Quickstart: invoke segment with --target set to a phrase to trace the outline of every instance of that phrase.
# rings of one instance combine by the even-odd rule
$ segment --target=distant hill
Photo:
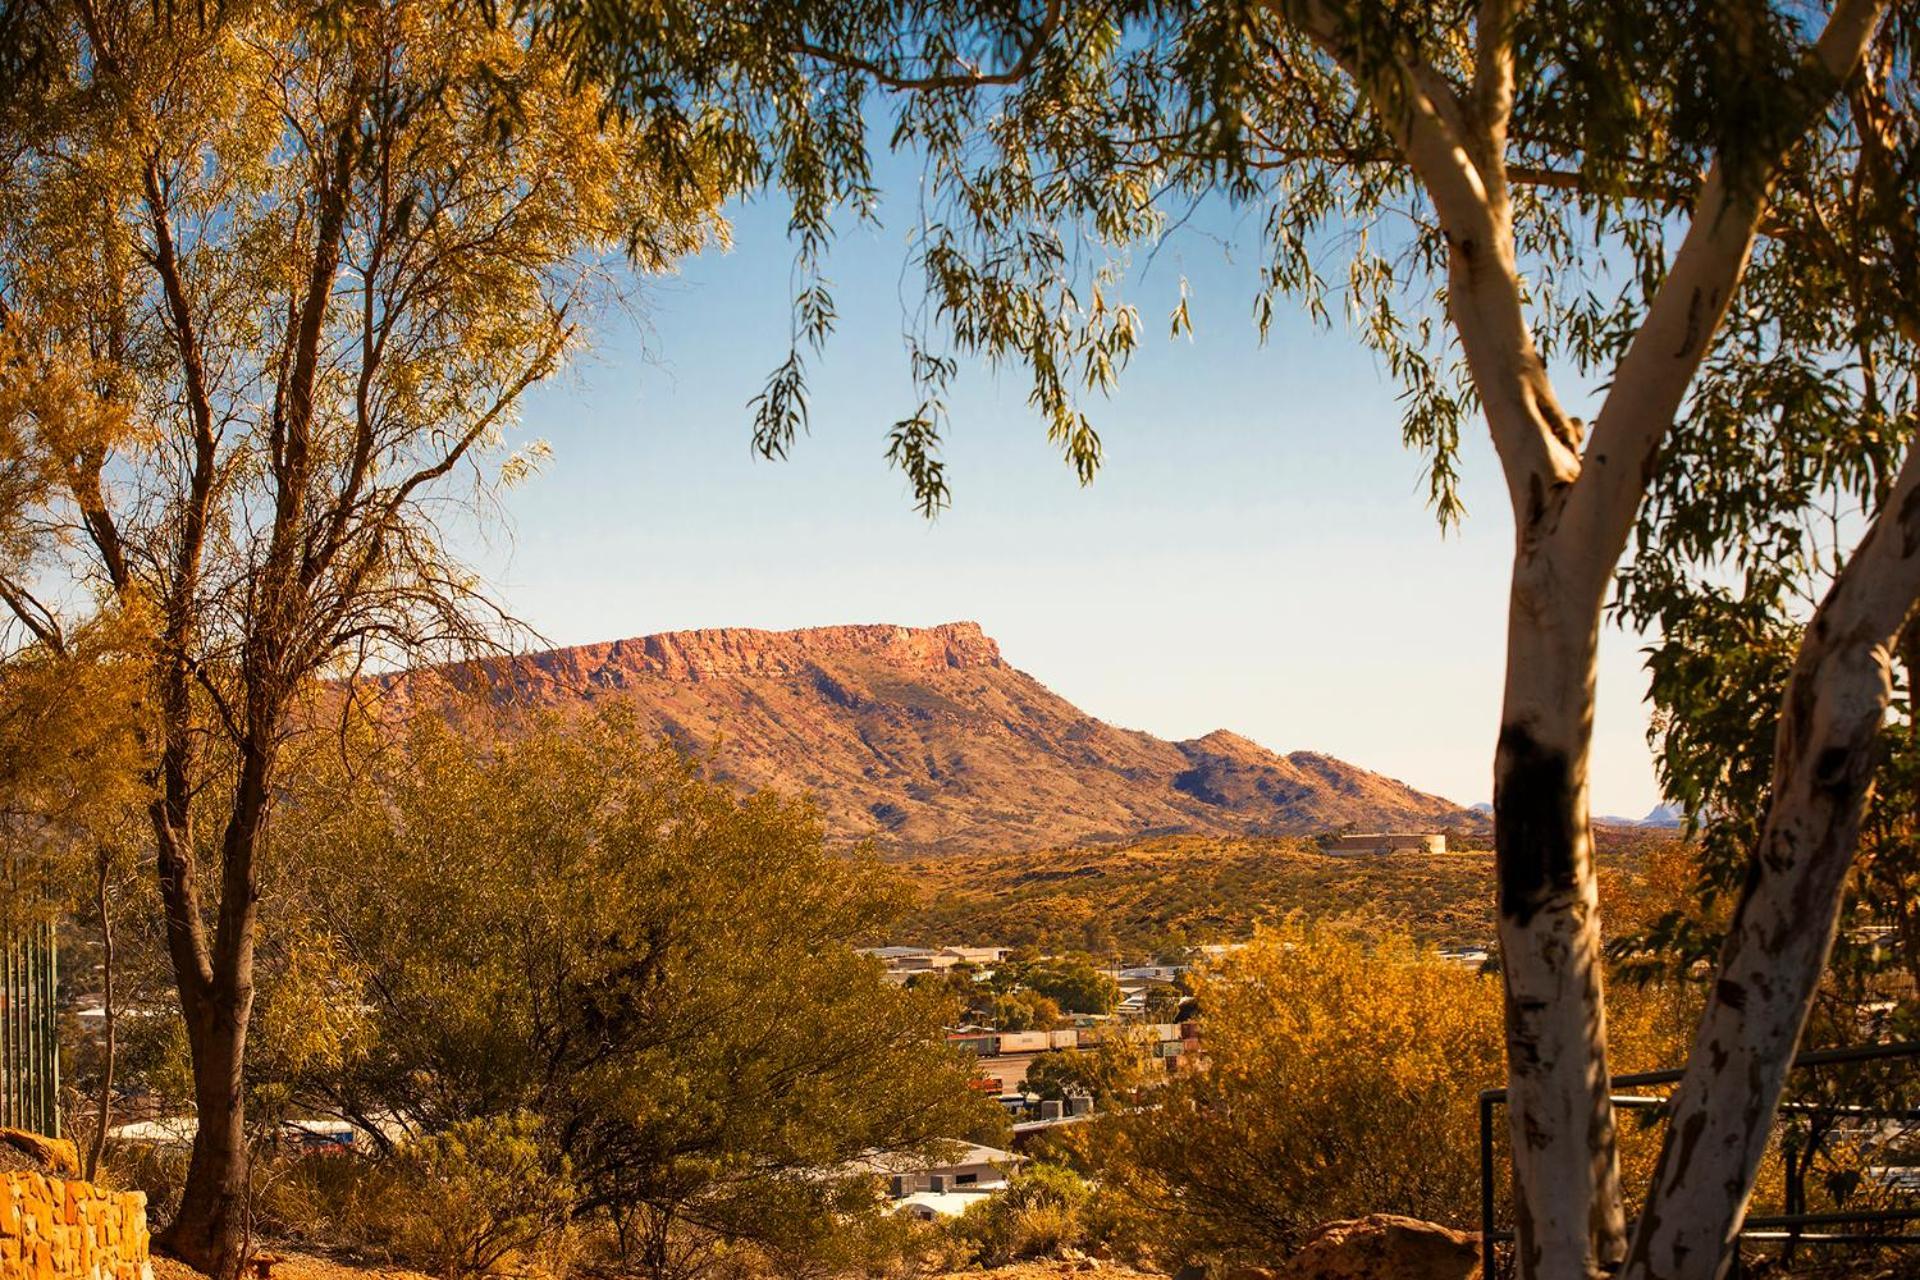
[[[1594,818],[1593,822],[1623,826],[1665,830],[1677,830],[1686,825],[1686,813],[1680,805],[1672,803],[1662,803],[1656,805],[1645,817],[1637,819],[1615,816],[1602,816]]]
[[[613,700],[627,703],[665,734],[709,759],[715,774],[749,788],[775,787],[812,793],[837,837],[873,837],[895,850],[963,852],[1024,850],[1164,834],[1267,835],[1310,833],[1356,824],[1364,828],[1430,828],[1475,820],[1456,804],[1328,756],[1302,751],[1283,756],[1225,730],[1177,743],[1095,719],[1002,659],[998,645],[973,622],[933,627],[839,626],[784,632],[724,629],[670,633],[388,677],[388,689],[414,702],[446,699],[449,685],[511,708],[572,708]]]

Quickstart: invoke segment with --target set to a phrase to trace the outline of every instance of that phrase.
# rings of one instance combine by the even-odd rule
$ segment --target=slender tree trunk
[[[111,869],[111,850],[103,848],[97,853],[95,903],[99,916],[102,944],[104,1051],[101,1078],[97,1095],[97,1122],[83,1173],[87,1181],[95,1181],[104,1155],[110,1122],[117,1054],[116,972],[115,935],[109,899],[109,880]]]
[[[1516,559],[1509,625],[1506,694],[1495,765],[1495,815],[1511,1137],[1514,1160],[1517,1268],[1519,1276],[1581,1280],[1609,1269],[1625,1254],[1625,1235],[1608,1079],[1597,885],[1593,870],[1587,787],[1599,610],[1564,596],[1554,560],[1544,548],[1523,548]]]
[[[1893,493],[1808,627],[1786,694],[1777,739],[1770,805],[1679,1091],[1649,1197],[1627,1263],[1626,1280],[1712,1280],[1728,1267],[1797,1043],[1836,935],[1844,889],[1872,782],[1876,742],[1892,695],[1891,650],[1920,590],[1920,449],[1911,450]]]
[[[192,1062],[198,1125],[180,1208],[155,1244],[220,1280],[233,1280],[245,1263],[249,1184],[245,1122],[244,1060],[253,999],[254,938],[257,915],[255,857],[265,815],[273,756],[270,732],[263,731],[243,746],[233,802],[221,849],[221,892],[217,926],[204,975],[181,974],[179,985]]]

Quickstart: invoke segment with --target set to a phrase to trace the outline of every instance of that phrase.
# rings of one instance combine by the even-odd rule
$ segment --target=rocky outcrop
[[[1326,1223],[1317,1229],[1302,1248],[1275,1273],[1276,1280],[1470,1280],[1480,1274],[1478,1237],[1421,1220],[1391,1214],[1374,1214],[1362,1218]]]
[[[823,664],[849,658],[881,663],[903,673],[1003,667],[998,645],[973,622],[958,622],[927,628],[886,625],[838,626],[779,632],[742,628],[723,628],[667,633],[527,655],[507,663],[480,664],[447,673],[463,679],[505,677],[513,697],[534,701],[564,699],[580,689],[616,689],[651,678],[694,683],[740,677],[769,678],[808,676]]]
[[[1378,828],[1430,827],[1469,819],[1458,806],[1351,765],[1309,751],[1283,756],[1225,730],[1188,742],[1172,742],[1096,720],[1004,660],[997,643],[973,622],[932,627],[842,626],[783,632],[724,629],[669,633],[391,677],[382,683],[394,706],[447,706],[470,694],[513,712],[624,702],[652,728],[707,758],[714,773],[747,788],[811,792],[834,835],[918,851],[1022,850],[1161,834],[1270,835],[1312,833],[1354,822]]]

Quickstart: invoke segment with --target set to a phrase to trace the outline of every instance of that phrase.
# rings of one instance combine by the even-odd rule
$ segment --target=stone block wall
[[[152,1280],[144,1192],[106,1192],[84,1181],[30,1171],[0,1173],[0,1280]]]

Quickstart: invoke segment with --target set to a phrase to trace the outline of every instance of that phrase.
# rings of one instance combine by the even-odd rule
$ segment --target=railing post
[[[1493,1237],[1495,1226],[1494,1165],[1493,1150],[1493,1120],[1494,1098],[1490,1092],[1483,1092],[1479,1099],[1479,1120],[1481,1203],[1481,1280],[1496,1280],[1496,1252]]]
[[[54,924],[45,914],[47,893],[23,887],[19,868],[10,856],[0,855],[5,867],[6,912],[0,919],[0,1126],[25,1129],[54,1137],[59,1136],[57,985]]]

